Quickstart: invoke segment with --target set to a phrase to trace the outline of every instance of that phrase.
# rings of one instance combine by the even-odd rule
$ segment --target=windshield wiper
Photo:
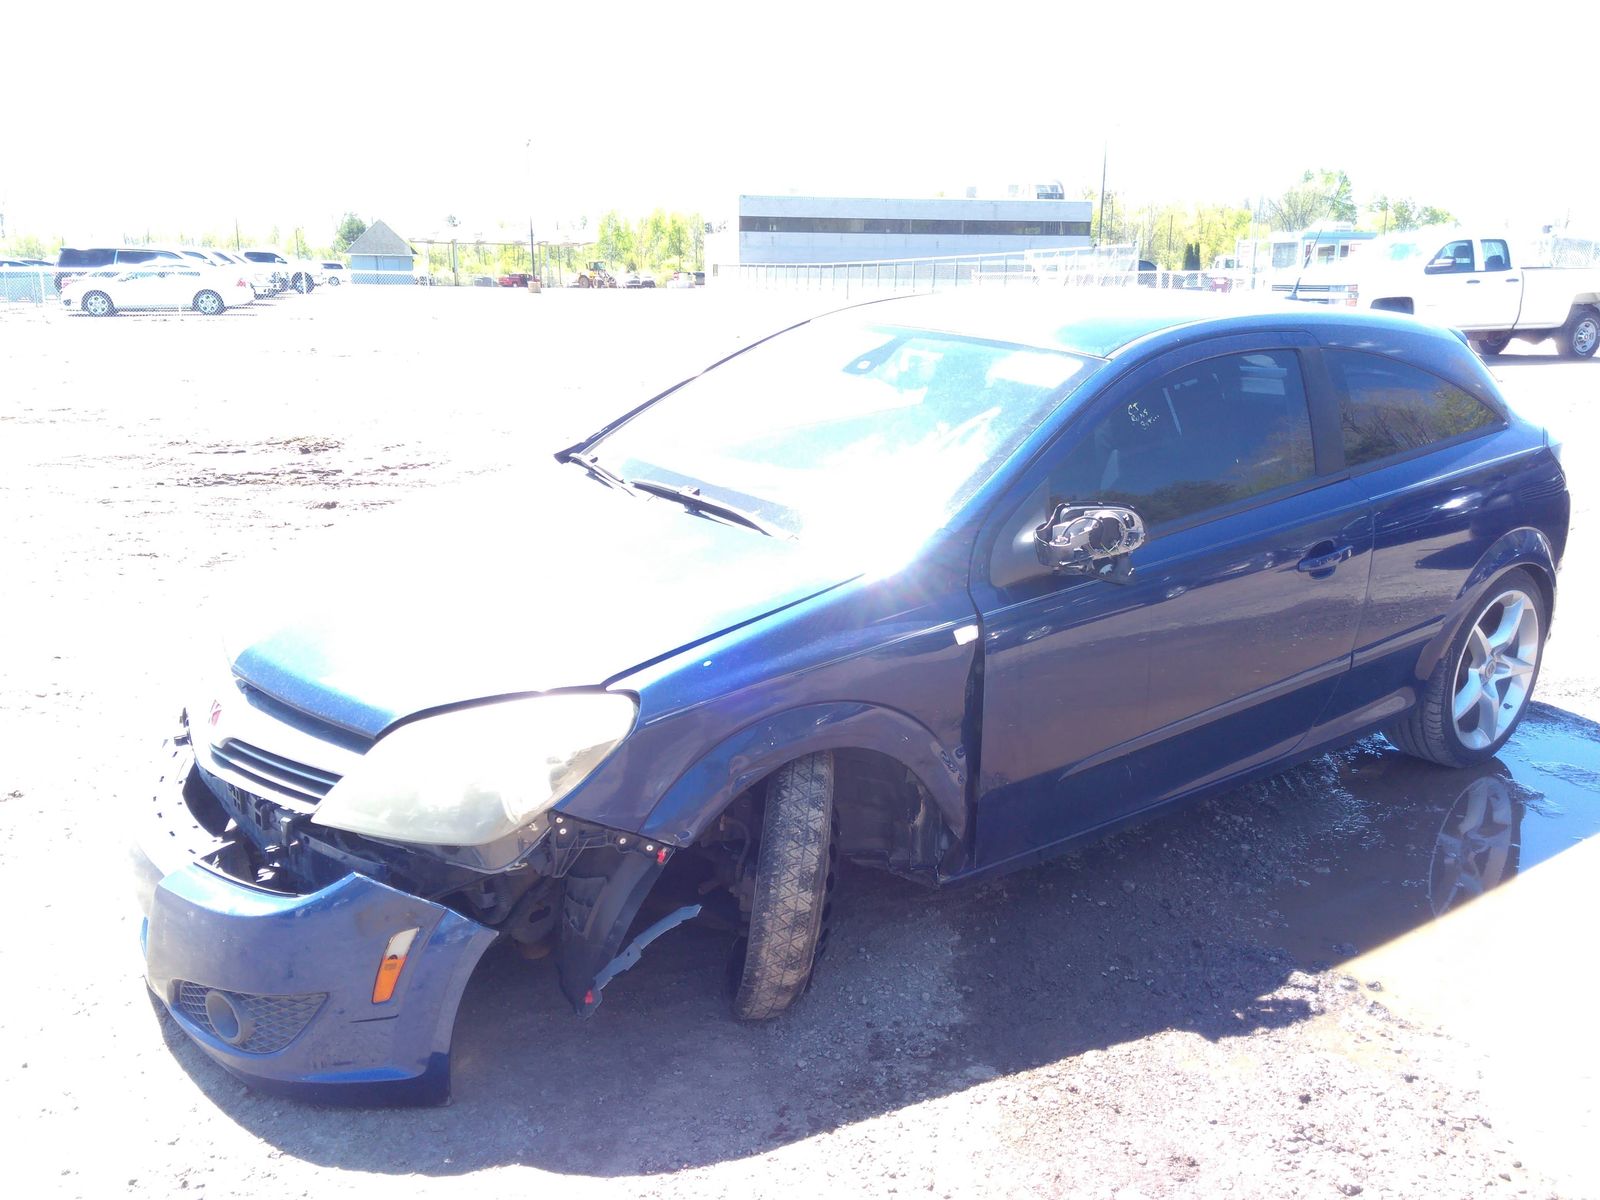
[[[582,467],[590,474],[613,488],[628,492],[637,490],[625,479],[600,463],[597,455],[567,454],[561,461],[574,463]]]
[[[634,479],[625,482],[628,487],[680,503],[692,511],[746,526],[770,537],[787,539],[792,536],[788,531],[736,506],[703,495],[698,487],[674,485],[651,479]]]

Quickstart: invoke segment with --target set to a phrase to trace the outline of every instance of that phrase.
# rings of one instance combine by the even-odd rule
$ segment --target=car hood
[[[378,520],[358,521],[313,561],[275,567],[275,584],[256,592],[258,617],[225,635],[236,676],[297,710],[369,737],[411,713],[486,697],[606,684],[632,669],[838,585],[860,573],[859,566],[797,543],[694,515],[675,503],[617,492],[571,465],[534,471],[517,481],[465,488],[445,500],[399,507]]]

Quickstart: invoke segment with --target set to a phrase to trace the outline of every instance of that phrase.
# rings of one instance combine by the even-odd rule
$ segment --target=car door
[[[1314,433],[1305,383],[1310,340],[1288,333],[1210,339],[1138,368],[1092,401],[997,507],[997,517],[981,536],[971,585],[985,640],[976,850],[980,866],[998,864],[1288,754],[1301,742],[1347,669],[1365,599],[1372,535],[1365,493],[1321,468],[1316,445],[1337,437],[1337,429]],[[1134,572],[1125,583],[1048,575],[1030,558],[1033,528],[1063,500],[1124,504],[1145,518],[1149,541],[1130,556]]]
[[[1437,249],[1424,266],[1422,279],[1417,283],[1414,310],[1416,315],[1453,327],[1472,327],[1477,294],[1482,290],[1475,242],[1469,238],[1455,238],[1446,242]]]
[[[1514,269],[1508,242],[1503,239],[1483,239],[1480,243],[1480,255],[1475,285],[1468,287],[1472,291],[1470,315],[1464,315],[1461,327],[1494,330],[1510,330],[1515,326],[1520,311],[1522,294],[1522,271]]]

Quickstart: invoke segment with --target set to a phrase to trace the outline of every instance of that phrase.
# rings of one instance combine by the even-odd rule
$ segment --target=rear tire
[[[1383,732],[1403,753],[1446,766],[1465,767],[1492,758],[1511,736],[1526,710],[1537,680],[1548,623],[1548,610],[1540,584],[1528,570],[1519,568],[1500,576],[1477,603],[1473,618],[1463,624],[1420,691],[1417,705]]]
[[[196,294],[193,303],[194,310],[206,315],[217,315],[224,311],[225,305],[220,295],[212,290],[204,290]]]
[[[1559,336],[1559,352],[1564,357],[1574,359],[1586,359],[1594,357],[1600,345],[1600,310],[1585,306],[1575,307]]]
[[[768,777],[749,931],[742,945],[742,962],[734,961],[730,975],[734,983],[733,1012],[741,1020],[767,1020],[790,1007],[806,990],[825,937],[825,920],[834,879],[836,850],[833,812],[834,760],[831,752],[821,752],[786,764]]]
[[[1500,355],[1508,346],[1511,339],[1509,335],[1486,335],[1474,339],[1474,344],[1482,357],[1492,357]]]

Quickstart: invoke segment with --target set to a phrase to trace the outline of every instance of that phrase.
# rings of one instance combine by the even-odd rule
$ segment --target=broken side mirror
[[[1146,531],[1143,521],[1136,512],[1123,506],[1057,504],[1049,517],[1034,530],[1034,543],[1039,562],[1056,574],[1099,578],[1111,582],[1124,583],[1134,572],[1128,555],[1146,541]]]

